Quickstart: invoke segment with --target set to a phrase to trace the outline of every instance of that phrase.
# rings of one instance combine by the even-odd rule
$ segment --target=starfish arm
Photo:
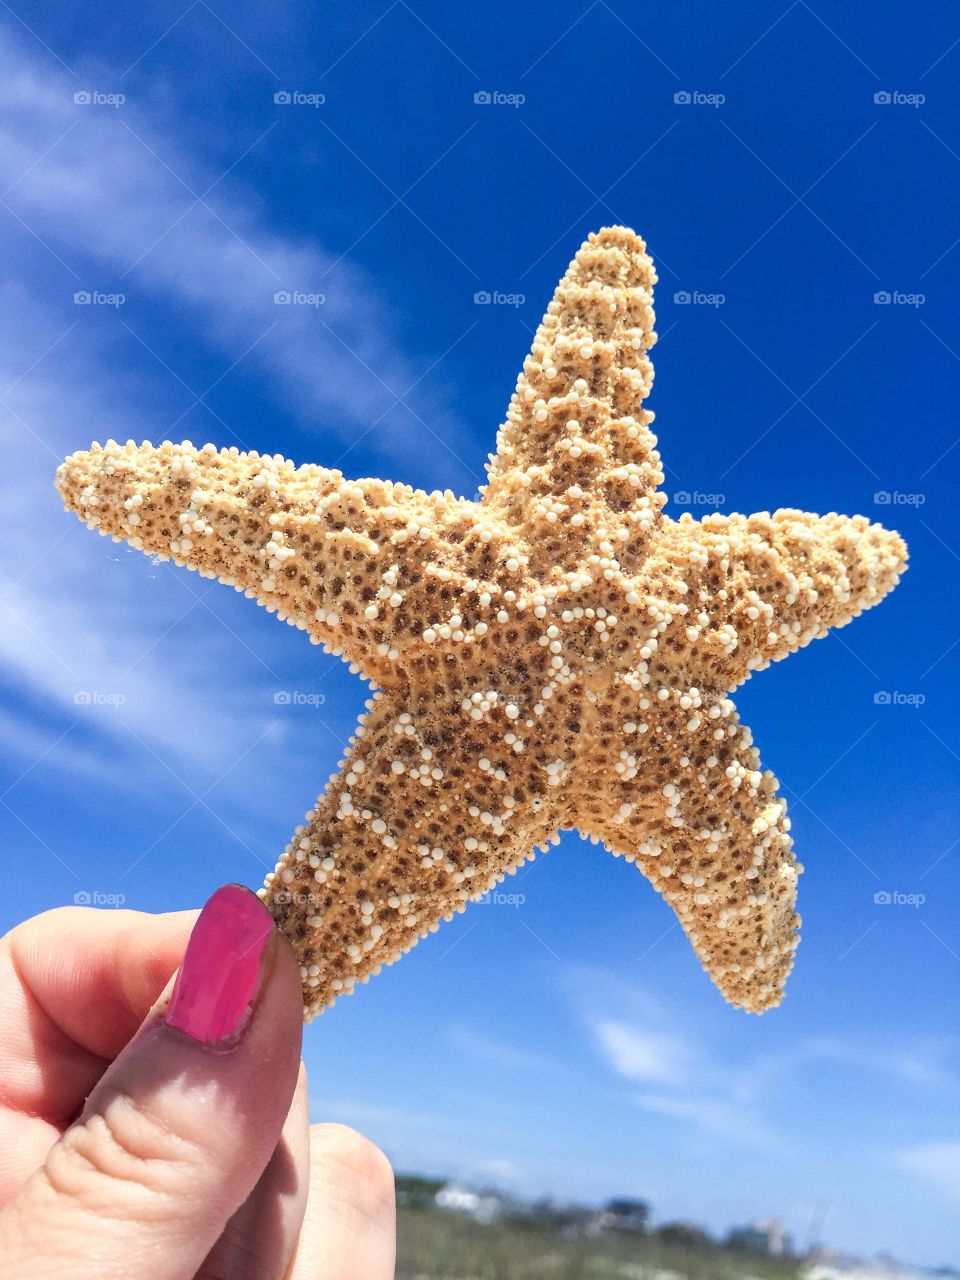
[[[652,291],[657,276],[642,239],[626,227],[612,227],[594,234],[583,244],[560,283],[535,336],[490,461],[484,502],[501,510],[508,524],[525,529],[531,545],[542,547],[546,563],[575,558],[591,540],[606,537],[628,547],[644,541],[666,499],[655,492],[664,477],[650,424],[654,415],[642,407],[655,375],[647,352],[655,342]]]
[[[802,871],[793,854],[785,801],[778,794],[774,774],[762,771],[750,730],[739,722],[732,702],[718,694],[704,694],[692,720],[688,711],[668,713],[649,735],[639,773],[629,767],[618,779],[596,787],[597,798],[578,824],[583,832],[602,841],[610,852],[634,862],[672,907],[707,973],[729,1003],[757,1014],[780,1003],[799,939],[795,931],[801,921],[795,912],[797,877]],[[621,759],[630,762],[638,748],[636,726],[623,736]],[[679,756],[679,772],[672,770]]]
[[[386,691],[372,698],[346,760],[292,839],[261,895],[300,959],[308,1018],[395,960],[475,898],[483,895],[555,835],[556,827],[546,781],[518,767],[522,763],[502,738],[513,723],[499,710],[480,724],[464,710],[460,699],[437,687],[414,692]],[[491,718],[500,732],[491,740]]]
[[[665,557],[683,592],[684,623],[678,642],[688,650],[687,663],[695,681],[732,689],[755,671],[785,657],[877,604],[895,587],[907,565],[907,549],[900,535],[860,516],[816,515],[790,509],[748,516],[713,514],[698,523],[688,518],[664,523]]]
[[[345,480],[340,472],[312,465],[297,466],[276,456],[166,443],[160,446],[109,443],[68,457],[57,472],[57,485],[66,506],[102,533],[234,586],[352,662],[378,684],[396,682],[396,663],[426,648],[422,633],[446,578],[461,578],[462,541],[472,532],[474,505],[378,480]]]

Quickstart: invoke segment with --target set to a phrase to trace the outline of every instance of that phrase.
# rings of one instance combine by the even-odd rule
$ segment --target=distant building
[[[504,1201],[497,1193],[488,1191],[479,1192],[456,1183],[448,1183],[437,1191],[434,1198],[435,1204],[439,1209],[464,1215],[479,1223],[488,1224],[501,1217],[504,1211]]]
[[[605,1230],[622,1230],[642,1233],[648,1230],[650,1219],[650,1207],[645,1201],[619,1198],[609,1201],[598,1217],[598,1225]]]
[[[775,1257],[789,1256],[793,1251],[790,1238],[782,1223],[777,1218],[771,1218],[740,1227],[733,1228],[728,1235],[727,1242],[730,1247],[752,1253]]]

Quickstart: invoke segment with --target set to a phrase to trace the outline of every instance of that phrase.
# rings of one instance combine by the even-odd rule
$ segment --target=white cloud
[[[257,662],[252,626],[237,640],[196,600],[221,587],[165,567],[132,566],[139,555],[96,538],[61,514],[51,478],[61,457],[95,438],[191,434],[170,421],[189,396],[119,325],[97,324],[93,309],[72,306],[75,289],[117,290],[165,309],[173,331],[192,327],[197,345],[219,355],[222,369],[243,356],[233,375],[253,371],[310,431],[320,424],[327,442],[311,460],[331,462],[393,402],[388,387],[403,392],[420,373],[397,342],[401,326],[366,274],[322,249],[273,232],[256,197],[229,174],[198,207],[182,183],[201,194],[218,178],[130,102],[119,111],[74,105],[75,83],[7,33],[0,35],[5,90],[0,107],[0,186],[13,213],[2,207],[0,311],[15,318],[0,350],[0,406],[6,474],[0,520],[5,551],[0,573],[0,661],[26,694],[8,713],[25,731],[8,735],[6,748],[28,764],[40,753],[34,713],[57,714],[46,745],[77,715],[76,694],[124,694],[122,711],[107,703],[83,707],[83,723],[101,731],[102,741],[61,753],[60,759],[90,770],[125,742],[120,723],[180,769],[177,758],[217,774],[272,723],[270,658]],[[425,382],[409,399],[440,436],[455,432],[441,405],[427,403]],[[318,309],[273,304],[275,289],[325,291],[328,302]],[[399,458],[407,444],[400,417],[367,441]],[[438,449],[437,476],[463,485],[464,468]],[[139,370],[130,368],[126,343],[144,357]],[[177,139],[192,136],[183,121],[170,131]],[[236,442],[215,426],[220,443]],[[181,648],[162,643],[166,630]]]
[[[593,1030],[601,1050],[615,1071],[628,1079],[645,1082],[682,1084],[690,1069],[692,1058],[690,1048],[676,1036],[639,1029],[625,1022],[602,1020],[594,1024]]]
[[[829,1084],[841,1074],[859,1082],[867,1072],[874,1077],[873,1087],[895,1089],[898,1097],[918,1092],[957,1090],[957,1071],[950,1061],[956,1046],[948,1039],[891,1041],[883,1045],[851,1037],[809,1036],[786,1043],[777,1037],[760,1042],[777,1046],[771,1052],[731,1051],[717,1047],[708,1034],[709,1018],[700,1019],[696,1040],[683,1032],[671,1008],[643,989],[599,969],[580,974],[576,992],[589,983],[590,991],[600,993],[600,1007],[581,1006],[581,1015],[605,1064],[618,1078],[643,1089],[628,1096],[645,1111],[672,1120],[692,1132],[759,1149],[782,1149],[788,1137],[789,1111],[782,1103],[792,1088],[805,1088],[818,1081]],[[946,1184],[954,1167],[951,1143],[916,1149],[910,1167]],[[802,1135],[792,1135],[791,1142],[802,1142]]]
[[[899,1167],[922,1178],[947,1198],[960,1203],[960,1141],[936,1141],[916,1145],[896,1154],[895,1160]]]
[[[638,1096],[635,1101],[641,1108],[654,1113],[676,1119],[691,1125],[700,1132],[738,1144],[764,1149],[774,1149],[779,1145],[768,1128],[744,1107],[728,1099],[711,1097],[648,1093]]]
[[[726,1071],[681,1037],[666,1031],[653,1031],[620,1021],[607,1020],[594,1023],[592,1028],[599,1048],[614,1072],[630,1082],[660,1086],[655,1090],[646,1090],[633,1096],[634,1103],[646,1111],[675,1120],[701,1134],[726,1140],[744,1146],[769,1148],[777,1145],[770,1130],[756,1113],[751,1100],[743,1097],[738,1074]]]
[[[10,35],[0,35],[0,58],[4,65],[4,92],[0,108],[0,189],[5,189],[8,257],[13,267],[24,265],[23,246],[57,273],[65,296],[82,289],[118,291],[175,305],[178,324],[192,325],[201,344],[224,355],[224,367],[242,356],[244,367],[258,368],[303,423],[321,422],[325,435],[339,434],[341,445],[350,444],[423,374],[396,345],[403,320],[389,309],[364,271],[313,243],[299,243],[272,231],[259,210],[259,198],[243,190],[236,178],[209,171],[129,102],[119,110],[76,106],[73,101],[75,84],[38,55],[27,54]],[[437,371],[431,374],[434,402],[425,401],[426,383],[410,394],[410,403],[441,441],[462,433],[436,397]],[[385,453],[401,458],[410,436],[395,424],[412,420],[402,413],[374,438]],[[295,290],[326,295],[323,306],[274,305],[274,292]],[[451,481],[465,482],[465,467],[441,447],[436,465],[451,468]],[[48,258],[33,234],[50,249]],[[176,133],[190,135],[186,123]]]
[[[133,413],[140,388],[132,380],[117,386],[97,365],[95,345],[83,340],[59,364],[60,378],[45,377],[42,365],[8,392],[0,409],[0,420],[5,422],[5,462],[8,476],[1,515],[5,552],[0,581],[0,661],[48,711],[58,709],[62,720],[96,726],[115,741],[122,739],[121,725],[154,746],[181,757],[200,756],[210,765],[224,767],[270,722],[267,700],[244,698],[223,669],[225,648],[240,649],[198,600],[211,586],[195,576],[175,586],[169,566],[151,569],[138,554],[98,538],[62,513],[52,474],[67,448],[68,423],[78,416],[104,427],[103,434],[120,434],[124,419]],[[8,287],[0,293],[0,308],[16,307],[19,325],[0,351],[0,386],[9,386],[63,331],[47,309]],[[168,654],[159,641],[167,629],[189,641],[190,664]],[[11,740],[25,755],[33,750],[35,733]],[[198,697],[203,703],[203,732],[190,733],[198,718]],[[70,759],[90,765],[89,755],[72,752]]]
[[[629,1095],[632,1102],[645,1111],[677,1122],[692,1134],[754,1148],[769,1149],[780,1145],[770,1124],[765,1123],[759,1100],[745,1082],[747,1071],[727,1067],[707,1051],[701,1038],[695,1043],[675,1029],[671,1015],[650,996],[636,988],[605,981],[598,986],[609,994],[620,991],[622,998],[616,1002],[628,1011],[628,1017],[587,1015],[587,1022],[601,1056],[615,1076],[645,1088]]]

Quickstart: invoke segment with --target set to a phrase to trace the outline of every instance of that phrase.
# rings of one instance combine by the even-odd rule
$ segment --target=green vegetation
[[[399,1211],[399,1252],[397,1280],[749,1280],[797,1280],[800,1263],[794,1259],[779,1259],[735,1252],[675,1223],[650,1233],[616,1229],[585,1236],[577,1224],[533,1220],[502,1220],[485,1226],[455,1214],[401,1207]]]

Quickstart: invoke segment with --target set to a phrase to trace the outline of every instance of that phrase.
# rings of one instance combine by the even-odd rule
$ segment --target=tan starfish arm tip
[[[278,455],[169,442],[157,445],[110,441],[73,454],[58,469],[56,483],[65,505],[99,533],[233,586],[338,655],[343,655],[377,685],[397,683],[397,662],[421,657],[429,649],[423,633],[433,597],[465,586],[464,556],[480,549],[493,592],[499,595],[498,564],[509,557],[510,545],[492,517],[477,519],[475,505],[441,492],[429,493],[375,479],[349,480],[338,471],[311,465],[298,466]],[[475,594],[481,596],[485,580],[471,583]]]
[[[712,514],[697,522],[686,515],[665,525],[663,536],[670,571],[676,573],[677,603],[682,612],[692,671],[731,690],[752,674],[783,658],[834,628],[845,626],[865,610],[880,602],[897,584],[907,565],[907,547],[899,534],[861,516],[815,515],[790,508],[747,516]]]

